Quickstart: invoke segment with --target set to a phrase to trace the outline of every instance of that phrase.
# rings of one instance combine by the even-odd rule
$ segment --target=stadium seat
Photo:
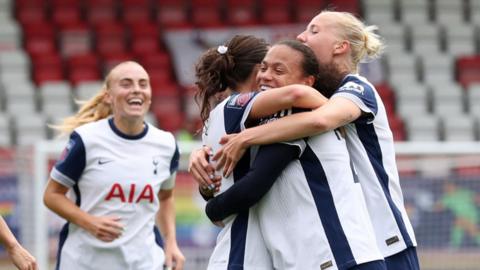
[[[472,56],[467,56],[458,58],[456,64],[456,73],[458,82],[465,87],[467,87],[471,84],[480,82],[480,55],[474,55]]]
[[[296,0],[292,5],[294,12],[294,17],[296,22],[301,23],[307,23],[324,9],[326,5],[326,1],[322,0]]]
[[[12,143],[12,139],[10,118],[7,114],[3,113],[0,113],[0,148],[9,147]]]
[[[431,9],[430,5],[429,0],[417,0],[413,1],[409,0],[399,0],[398,2],[400,13],[400,18],[402,22],[409,25],[414,26],[425,24],[431,20]]]
[[[92,34],[90,30],[86,24],[78,22],[80,23],[74,23],[64,24],[58,31],[58,37],[59,47],[62,55],[66,57],[79,54],[85,54],[91,51],[93,40]]]
[[[480,1],[478,0],[471,0],[467,3],[469,3],[469,7],[466,9],[470,16],[470,21],[473,25],[480,26]]]
[[[454,56],[462,56],[471,55],[475,53],[476,49],[475,38],[476,40],[475,31],[475,27],[469,24],[451,23],[445,26],[445,31],[446,51],[450,54]]]
[[[396,116],[397,115],[389,115],[388,119],[390,128],[391,128],[393,135],[394,140],[397,141],[404,141],[406,138],[405,129],[404,124],[401,118]]]
[[[468,110],[470,114],[476,117],[480,120],[480,105],[479,107],[480,101],[480,81],[479,83],[471,84],[468,88],[466,93],[467,95],[467,104]]]
[[[465,113],[464,98],[464,91],[460,86],[455,83],[438,82],[435,84],[431,84],[430,86],[432,90],[432,96],[433,110],[436,115],[460,115]]]
[[[260,3],[260,18],[263,23],[268,24],[284,24],[292,22],[292,14],[290,13],[291,9],[291,4],[289,0],[278,0],[280,1],[272,0],[261,0]]]
[[[25,50],[27,51],[30,56],[34,58],[43,54],[50,54],[54,53],[57,49],[55,44],[53,40],[49,38],[43,37],[28,37],[30,38],[26,38],[24,42],[25,46]]]
[[[30,69],[30,60],[28,56],[23,50],[19,49],[19,50],[12,51],[8,51],[0,52],[0,70],[4,71],[7,70],[11,72],[26,72],[28,73]]]
[[[90,81],[88,82],[81,82],[76,85],[74,89],[74,94],[75,100],[82,101],[88,100],[96,94],[101,90],[103,86],[103,82],[101,81]]]
[[[86,22],[92,26],[96,26],[98,24],[114,23],[117,19],[117,8],[116,1],[101,1],[89,0],[91,1],[86,1],[85,6],[85,10]]]
[[[4,84],[4,92],[5,104],[6,106],[5,111],[10,115],[17,115],[27,113],[35,113],[37,110],[37,100],[35,88],[30,82],[11,82]]]
[[[15,117],[14,120],[15,131],[16,145],[29,145],[38,142],[38,141],[47,139],[47,133],[46,126],[47,120],[45,116],[38,114],[25,114],[20,117]]]
[[[406,29],[410,29],[399,22],[398,24],[383,24],[379,25],[379,29],[378,31],[380,35],[384,38],[387,46],[387,52],[389,55],[399,53],[404,53],[407,47],[408,37],[407,39]]]
[[[439,120],[437,116],[425,114],[420,114],[413,117],[406,119],[407,136],[410,141],[437,141],[440,139],[439,132],[440,131],[439,126]]]
[[[80,12],[80,8],[77,6],[67,5],[69,6],[64,6],[52,5],[51,16],[51,20],[56,26],[61,27],[68,25],[80,23],[82,21]]]
[[[441,45],[441,34],[442,28],[435,24],[422,24],[420,25],[411,25],[410,32],[411,30],[411,39],[412,51],[419,55],[432,53],[437,52],[441,52],[443,49]]]
[[[360,16],[361,14],[360,5],[359,0],[330,0],[330,2],[329,6],[333,7],[335,10],[340,11],[344,11],[352,13],[356,15],[356,16]]]
[[[1,21],[0,28],[0,52],[5,51],[12,51],[20,49],[21,45],[21,32],[20,28],[17,23],[12,20],[8,20],[4,21]]]
[[[191,0],[191,16],[193,25],[197,27],[222,27],[221,5],[221,1],[217,0]]]
[[[466,114],[461,115],[457,115],[453,116],[445,115],[442,117],[443,135],[445,141],[474,141],[476,138],[475,131],[476,127],[475,118]]]
[[[39,23],[43,22],[47,20],[46,11],[45,11],[47,6],[46,4],[42,4],[29,6],[22,6],[22,5],[18,3],[21,1],[16,1],[16,17],[19,22],[23,25],[23,24],[32,23]]]
[[[163,28],[184,28],[192,26],[188,19],[187,6],[187,1],[183,0],[156,0],[155,2],[158,7],[157,14],[157,20]]]
[[[141,1],[137,3],[127,3],[130,1],[123,1],[123,5],[121,5],[121,19],[124,23],[128,24],[142,22],[150,22],[152,19],[152,8],[148,5],[148,1]]]
[[[231,25],[238,26],[244,26],[253,25],[258,23],[257,16],[257,8],[256,1],[250,0],[245,1],[243,0],[227,0],[226,3],[226,23]]]
[[[380,25],[389,24],[396,20],[395,12],[396,8],[394,0],[364,0],[362,2],[364,17],[367,22],[371,24],[378,24]]]
[[[393,85],[398,82],[407,81],[414,82],[418,81],[419,67],[419,62],[417,57],[413,54],[401,53],[400,52],[396,54],[389,54],[386,60],[389,82]]]
[[[436,0],[432,2],[433,4],[433,8],[435,16],[434,16],[437,23],[443,25],[447,26],[451,24],[459,24],[463,23],[466,17],[464,11],[463,1],[440,0]]]
[[[444,82],[451,83],[455,80],[454,75],[454,58],[449,54],[442,54],[433,53],[429,54],[421,55],[419,57],[421,60],[421,67],[422,81],[427,84],[430,84],[438,82]]]

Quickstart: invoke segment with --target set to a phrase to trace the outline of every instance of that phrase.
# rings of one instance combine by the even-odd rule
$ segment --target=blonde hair
[[[86,101],[76,101],[77,104],[82,105],[78,111],[75,115],[64,118],[61,124],[57,125],[49,125],[49,127],[60,132],[59,136],[63,136],[68,135],[76,128],[85,124],[103,119],[109,117],[113,112],[110,104],[105,101],[105,97],[110,86],[111,75],[113,68],[106,77],[102,89],[93,97]]]
[[[335,31],[343,38],[350,42],[351,52],[351,58],[356,70],[361,60],[372,60],[379,57],[383,53],[385,46],[380,36],[373,32],[379,29],[374,25],[367,26],[352,14],[347,12],[326,11],[322,11],[321,14],[327,14],[335,17],[333,24],[339,30]]]

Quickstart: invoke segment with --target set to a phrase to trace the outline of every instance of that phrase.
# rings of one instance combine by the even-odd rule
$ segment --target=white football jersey
[[[260,231],[256,214],[253,207],[247,211],[236,214],[226,218],[223,222],[225,226],[218,235],[216,245],[209,261],[208,270],[214,270],[239,269],[252,270],[269,270],[273,269],[270,257],[266,248]],[[214,153],[220,148],[219,142],[222,136],[227,134],[240,132],[243,128],[252,104],[252,100],[256,95],[255,91],[254,93],[234,94],[217,105],[211,112],[208,120],[204,127],[203,134],[203,144],[211,147]],[[250,167],[251,156],[248,151],[238,163],[232,174],[227,178],[223,178],[222,180],[220,193],[232,186],[235,181],[239,179],[247,173]]]
[[[334,94],[332,98],[340,97],[349,99],[357,105],[364,113],[359,119],[345,126],[347,147],[353,162],[353,166],[365,195],[367,204],[375,231],[378,245],[384,256],[387,257],[400,252],[409,247],[416,246],[416,242],[413,229],[406,212],[396,164],[393,137],[389,125],[384,105],[374,86],[363,77],[353,74],[345,76],[340,88]]]
[[[71,269],[90,270],[108,268],[108,269],[151,270],[163,270],[164,257],[160,235],[155,225],[155,216],[159,209],[158,193],[162,189],[172,189],[174,185],[174,174],[178,168],[179,152],[174,137],[171,133],[160,130],[146,123],[143,133],[135,136],[126,135],[115,127],[112,117],[87,124],[75,129],[63,154],[51,172],[51,178],[74,191],[72,198],[83,211],[96,216],[120,216],[120,223],[124,225],[124,231],[119,238],[111,242],[103,242],[75,224],[67,223],[61,231],[58,255],[57,269]]]
[[[275,269],[326,269],[330,270],[339,269],[348,269],[358,264],[384,259],[377,247],[373,229],[360,185],[354,178],[350,168],[350,160],[344,139],[338,131],[330,131],[307,139],[302,143],[296,143],[301,148],[302,153],[299,159],[292,161],[277,179],[271,189],[258,204],[258,216],[262,234],[272,257]]]

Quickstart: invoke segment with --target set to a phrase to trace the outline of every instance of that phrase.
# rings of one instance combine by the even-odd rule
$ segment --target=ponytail
[[[58,125],[50,125],[51,128],[60,132],[60,136],[69,135],[76,128],[85,124],[96,121],[106,118],[112,114],[112,110],[110,104],[106,103],[104,100],[107,93],[107,85],[105,84],[101,90],[93,97],[87,101],[77,101],[77,104],[81,104],[81,107],[75,115],[63,119],[62,123]]]

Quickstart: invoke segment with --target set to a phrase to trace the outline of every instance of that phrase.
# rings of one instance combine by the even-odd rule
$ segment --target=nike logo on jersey
[[[110,159],[104,159],[100,158],[98,161],[98,165],[101,165],[112,162],[114,161]]]

